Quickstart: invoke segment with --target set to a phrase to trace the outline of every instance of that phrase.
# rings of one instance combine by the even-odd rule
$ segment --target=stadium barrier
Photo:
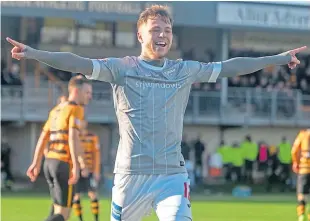
[[[254,88],[228,88],[227,102],[224,106],[221,102],[221,91],[192,91],[190,95],[187,108],[185,114],[185,123],[212,124],[216,125],[220,124],[231,125],[260,125],[305,126],[310,125],[310,118],[309,109],[306,105],[310,104],[310,96],[303,95],[298,91],[261,91]],[[1,98],[2,110],[2,120],[44,121],[49,111],[56,103],[58,97],[62,94],[61,89],[49,83],[48,88],[32,88],[8,86],[2,86],[1,90],[2,94]],[[90,121],[101,123],[116,122],[115,114],[113,108],[112,90],[105,86],[98,84],[93,90],[93,99],[88,107],[86,112]]]

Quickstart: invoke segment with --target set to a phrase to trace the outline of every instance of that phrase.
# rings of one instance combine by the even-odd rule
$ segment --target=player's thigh
[[[52,175],[50,174],[50,170],[49,166],[50,164],[49,159],[47,159],[44,161],[43,168],[44,175],[48,185],[50,193],[52,199],[54,200],[54,187]]]
[[[148,193],[149,185],[146,175],[128,175],[116,174],[114,180],[114,185],[112,189],[111,217],[111,221],[139,221],[146,215],[151,211],[153,196],[151,193]]]
[[[87,180],[87,192],[90,193],[90,192],[95,193],[97,192],[98,188],[99,185],[98,185],[97,181],[94,180],[94,177],[92,173],[90,173]]]
[[[181,221],[192,220],[192,216],[190,198],[190,186],[187,174],[177,174],[173,175],[169,175],[168,179],[164,179],[157,185],[160,186],[162,191],[159,193],[154,202],[154,208],[158,217],[160,221]]]
[[[64,162],[58,161],[59,162],[55,162],[54,171],[53,170],[54,182],[54,189],[55,199],[54,203],[62,207],[69,208],[73,207],[72,206],[73,197],[74,191],[74,187],[73,185],[69,185],[68,182],[70,175],[70,165]]]
[[[80,176],[79,180],[78,181],[74,186],[75,193],[80,194],[82,193],[86,193],[87,191],[87,182],[88,182],[87,178]]]
[[[297,195],[304,195],[309,194],[310,188],[310,174],[299,174],[297,178],[297,188],[296,186]]]

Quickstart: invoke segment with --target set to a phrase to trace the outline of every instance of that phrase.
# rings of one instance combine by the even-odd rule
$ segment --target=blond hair
[[[170,15],[168,6],[160,5],[152,5],[152,6],[147,8],[143,11],[140,14],[139,18],[137,22],[137,28],[138,30],[141,25],[146,23],[148,19],[153,19],[159,17],[164,19],[166,23],[173,24],[173,20],[171,15]]]

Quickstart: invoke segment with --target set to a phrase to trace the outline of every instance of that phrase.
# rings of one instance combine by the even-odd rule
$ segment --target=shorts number
[[[189,201],[190,199],[190,185],[186,182],[184,182],[184,197],[188,199]]]

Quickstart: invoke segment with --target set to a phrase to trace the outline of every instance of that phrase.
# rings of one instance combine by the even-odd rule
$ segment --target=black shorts
[[[310,193],[309,189],[310,191],[310,174],[299,174],[297,178],[297,187],[296,189],[297,193],[304,194],[308,194]]]
[[[68,207],[68,208],[72,207],[73,193],[74,192],[73,185],[69,185],[68,182],[70,175],[71,171],[70,170],[70,166],[68,163],[55,159],[45,159],[44,166],[44,172],[48,185],[49,185],[50,193],[54,203],[63,207]]]
[[[252,171],[253,170],[253,166],[254,162],[249,160],[245,160],[245,170],[248,171]]]
[[[75,186],[75,193],[81,193],[94,192],[96,191],[96,187],[94,186],[92,180],[93,182],[93,175],[91,172],[88,177],[83,177],[80,173],[80,176],[79,180]]]

